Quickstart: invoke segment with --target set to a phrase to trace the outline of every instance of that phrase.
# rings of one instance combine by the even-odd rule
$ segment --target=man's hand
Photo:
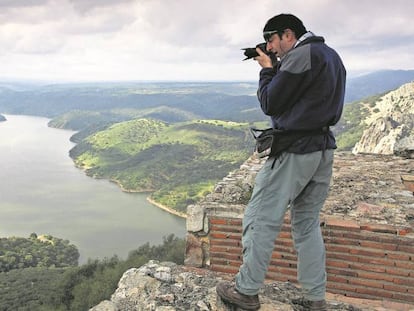
[[[263,52],[260,48],[256,48],[256,50],[259,55],[253,59],[256,60],[262,68],[273,68],[272,61],[270,57]]]

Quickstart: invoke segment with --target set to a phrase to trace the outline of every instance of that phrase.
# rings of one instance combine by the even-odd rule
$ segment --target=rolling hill
[[[244,162],[253,151],[253,142],[248,131],[248,124],[213,120],[205,120],[191,121],[169,124],[161,121],[146,119],[136,119],[128,121],[117,123],[102,131],[97,132],[87,137],[75,146],[70,153],[77,166],[85,170],[88,175],[97,178],[107,178],[117,183],[126,191],[154,191],[152,196],[157,202],[181,211],[185,211],[186,206],[196,201],[210,191],[215,183]]]

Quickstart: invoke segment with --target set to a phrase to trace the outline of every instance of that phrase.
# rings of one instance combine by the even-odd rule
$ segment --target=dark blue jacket
[[[284,55],[277,69],[263,68],[260,73],[258,96],[263,112],[271,117],[273,128],[292,131],[311,131],[334,125],[339,121],[343,108],[345,89],[346,71],[338,54],[331,48],[325,44],[323,37],[311,36]],[[328,149],[336,149],[334,134],[330,130],[328,133],[313,135],[301,138],[286,151],[294,153],[306,153]]]

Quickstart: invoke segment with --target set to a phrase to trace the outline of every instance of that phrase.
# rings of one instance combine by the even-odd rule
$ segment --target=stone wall
[[[393,301],[414,303],[414,235],[412,231],[414,220],[414,199],[411,180],[414,174],[413,160],[393,156],[375,155],[356,155],[338,152],[335,157],[333,180],[329,196],[321,214],[321,223],[327,250],[328,292],[339,293],[347,296],[374,299],[387,299]],[[213,271],[224,272],[232,274],[236,273],[241,262],[241,223],[244,210],[251,192],[256,174],[263,164],[263,160],[252,157],[241,166],[239,170],[231,173],[221,182],[217,184],[213,193],[206,197],[204,201],[188,207],[186,265],[194,267],[206,267]],[[296,283],[296,258],[290,233],[288,217],[276,242],[266,281],[288,281]]]

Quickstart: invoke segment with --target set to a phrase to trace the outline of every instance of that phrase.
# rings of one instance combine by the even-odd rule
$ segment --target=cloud
[[[261,34],[265,22],[271,17],[280,13],[292,13],[301,18],[308,29],[325,37],[327,43],[340,53],[349,71],[377,70],[386,68],[401,69],[412,69],[411,53],[414,47],[414,25],[411,21],[411,14],[414,10],[414,2],[410,0],[395,0],[381,3],[359,0],[310,0],[305,4],[300,0],[283,1],[279,0],[262,0],[259,4],[246,0],[217,0],[203,1],[181,0],[170,1],[156,0],[36,0],[6,1],[2,0],[0,6],[0,60],[4,66],[0,77],[17,76],[46,77],[73,79],[174,79],[229,79],[256,80],[260,68],[254,61],[241,63],[242,55],[241,48],[255,45],[263,40]]]
[[[76,11],[77,11],[83,14],[99,8],[106,7],[121,6],[130,4],[134,2],[134,0],[98,0],[100,1],[94,0],[69,0],[69,3],[72,4]]]
[[[37,6],[45,4],[49,1],[47,0],[18,0],[20,1],[12,0],[2,0],[0,3],[0,8],[17,8],[26,7]]]

